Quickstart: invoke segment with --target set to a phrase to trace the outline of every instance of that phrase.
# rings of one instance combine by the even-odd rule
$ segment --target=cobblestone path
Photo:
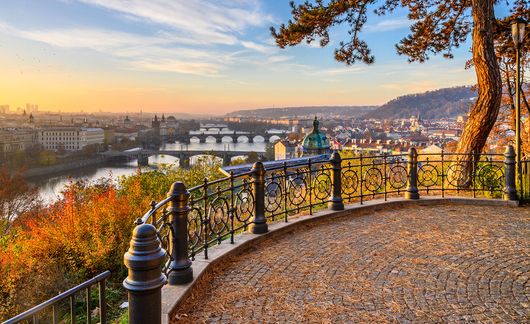
[[[206,275],[186,301],[178,309],[175,318],[189,322],[261,323],[265,322],[280,323],[286,322],[301,323],[415,322],[419,323],[440,322],[497,322],[530,323],[530,208],[515,208],[447,205],[432,207],[413,207],[395,210],[387,210],[368,215],[321,222],[316,226],[304,226],[276,239],[268,239],[263,244],[225,262]]]

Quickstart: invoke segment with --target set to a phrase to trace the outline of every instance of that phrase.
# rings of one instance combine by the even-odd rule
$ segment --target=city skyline
[[[23,107],[29,102],[38,103],[40,109],[57,111],[164,112],[220,115],[234,110],[270,107],[336,105],[379,105],[397,96],[446,87],[474,84],[475,80],[474,70],[464,70],[465,61],[469,58],[470,36],[464,45],[455,51],[455,59],[449,60],[434,56],[424,64],[407,63],[407,57],[395,55],[394,44],[407,34],[409,23],[405,11],[398,10],[393,15],[378,17],[371,13],[362,34],[376,55],[376,63],[370,66],[359,64],[347,67],[333,59],[333,49],[346,33],[345,28],[335,28],[329,45],[323,49],[311,44],[282,50],[274,46],[269,28],[287,20],[290,13],[288,2],[270,2],[255,0],[183,2],[185,1],[56,0],[1,3],[0,15],[0,48],[3,53],[0,59],[4,76],[0,82],[0,104]],[[499,7],[500,15],[505,14],[505,8]]]

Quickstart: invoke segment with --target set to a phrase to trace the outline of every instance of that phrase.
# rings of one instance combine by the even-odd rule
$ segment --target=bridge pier
[[[178,156],[179,160],[179,167],[182,168],[189,168],[190,166],[190,157],[187,156],[183,154],[182,154]]]
[[[248,143],[254,143],[254,137],[251,135],[249,135],[248,138]]]
[[[227,154],[224,154],[223,157],[223,166],[227,166],[230,165],[231,161],[231,157]]]
[[[222,141],[222,136],[217,136],[216,139],[216,143],[221,143]]]
[[[137,162],[139,166],[148,166],[149,164],[149,160],[148,156],[142,155],[138,155]]]

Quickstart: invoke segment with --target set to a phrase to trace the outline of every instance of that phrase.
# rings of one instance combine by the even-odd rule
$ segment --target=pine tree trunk
[[[462,187],[470,187],[472,178],[473,160],[472,154],[479,154],[483,149],[490,132],[495,124],[499,111],[502,94],[502,86],[499,68],[496,58],[493,40],[493,24],[495,20],[494,11],[494,0],[472,0],[472,9],[474,25],[472,39],[473,60],[477,77],[478,97],[470,112],[469,118],[465,126],[455,153],[470,154],[466,156],[458,156],[448,171],[448,183]]]

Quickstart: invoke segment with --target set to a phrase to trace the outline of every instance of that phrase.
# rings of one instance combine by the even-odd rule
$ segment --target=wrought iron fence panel
[[[407,169],[406,162],[398,160],[388,162],[387,169],[387,178],[388,184],[390,191],[398,193],[402,192],[407,188],[408,173]]]
[[[314,173],[312,181],[312,190],[314,199],[316,204],[322,204],[328,202],[332,192],[332,185],[331,187],[332,181],[330,171],[330,167],[323,164],[316,168],[318,169]]]
[[[464,154],[446,153],[442,151],[440,154],[418,154],[418,189],[428,194],[441,194],[443,198],[447,192],[452,193],[466,193],[474,197],[478,196],[486,196],[501,195],[505,182],[503,154]],[[468,165],[471,165],[471,173],[467,174]]]
[[[406,161],[404,155],[390,155],[385,154],[381,155],[361,156],[343,159],[341,174],[343,198],[348,202],[353,202],[358,200],[362,203],[364,199],[373,199],[379,197],[388,198],[386,197],[404,192],[407,186],[408,174]]]
[[[341,171],[342,187],[341,189],[343,197],[344,198],[349,201],[360,196],[361,178],[360,174],[361,172],[361,167],[354,162],[357,162],[353,159],[349,159],[344,161]]]
[[[276,170],[268,173],[266,177],[265,190],[265,209],[267,214],[267,218],[274,220],[279,216],[284,215],[286,216],[285,212],[286,208],[285,204],[286,192],[286,171],[282,169],[283,170]]]
[[[231,175],[225,178],[211,182],[205,179],[203,185],[190,189],[190,194],[191,198],[189,202],[190,210],[187,223],[193,225],[188,228],[188,236],[190,251],[190,257],[193,258],[203,250],[206,259],[208,256],[208,248],[213,245],[219,244],[224,240],[228,238],[233,242],[234,236],[238,231],[245,230],[249,225],[254,214],[254,196],[252,190],[252,180],[248,172],[237,176]]]
[[[254,195],[252,191],[252,180],[245,177],[240,185],[234,187],[234,191],[232,191],[234,198],[233,206],[233,210],[237,224],[233,225],[235,226],[234,230],[236,231],[240,229],[246,229],[254,215]]]
[[[283,167],[268,171],[265,180],[265,209],[267,218],[274,220],[281,216],[286,222],[289,214],[295,214],[308,209],[311,215],[314,208],[319,208],[329,201],[331,194],[331,179],[329,163],[308,163],[304,165],[288,166],[284,163]]]

